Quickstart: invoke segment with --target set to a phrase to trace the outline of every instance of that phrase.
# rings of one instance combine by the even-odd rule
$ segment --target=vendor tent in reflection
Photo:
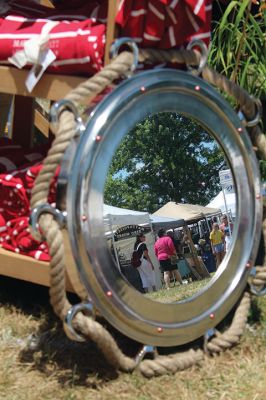
[[[234,193],[224,193],[223,195],[223,191],[220,191],[216,196],[207,206],[208,207],[213,207],[220,208],[223,213],[226,212],[226,207],[229,214],[230,212],[233,217],[235,217],[236,213],[236,194]]]
[[[153,230],[157,231],[161,228],[172,229],[180,227],[184,225],[184,220],[179,218],[174,218],[154,215],[150,215],[149,213],[116,207],[104,204],[104,220],[105,224],[110,226],[111,230],[114,228],[129,225],[152,226]]]
[[[122,226],[127,225],[134,224],[141,225],[145,224],[149,225],[150,224],[150,220],[149,213],[145,212],[141,212],[128,209],[125,209],[108,205],[104,204],[104,220],[109,220],[112,225]]]
[[[217,215],[221,212],[220,208],[206,207],[198,205],[188,204],[184,204],[172,202],[169,202],[152,214],[153,218],[155,216],[171,218],[179,220],[183,220],[188,223],[196,222],[201,219],[215,215]]]
[[[183,219],[172,218],[154,215],[150,215],[150,219],[153,229],[153,230],[157,231],[162,228],[167,229],[173,229],[178,228],[183,226],[185,222]]]
[[[138,281],[138,272],[131,267],[130,266],[130,261],[136,238],[136,235],[141,232],[144,232],[146,237],[146,242],[150,257],[155,267],[156,283],[157,288],[161,288],[161,275],[157,258],[155,256],[153,248],[155,240],[153,232],[157,232],[160,228],[173,229],[183,226],[185,222],[181,219],[149,215],[149,213],[116,207],[104,204],[103,212],[104,216],[105,236],[109,244],[117,263],[117,266],[126,278],[136,289],[141,290]]]

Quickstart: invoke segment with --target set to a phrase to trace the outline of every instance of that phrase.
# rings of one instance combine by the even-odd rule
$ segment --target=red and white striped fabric
[[[56,58],[49,66],[47,70],[58,73],[93,74],[101,69],[104,51],[105,33],[105,24],[107,16],[108,0],[97,0],[90,2],[84,0],[76,1],[73,9],[73,2],[69,1],[54,9],[39,5],[32,1],[20,0],[10,0],[8,10],[3,8],[2,17],[0,21],[0,63],[9,63],[8,59],[18,52],[22,50],[26,41],[40,34],[49,20],[58,21],[57,25],[48,30],[49,39],[48,46],[56,54]],[[165,49],[179,47],[185,45],[193,39],[202,39],[208,46],[210,39],[210,28],[212,9],[212,0],[120,0],[116,21],[120,28],[120,36],[128,36],[134,38],[138,43],[140,47],[152,47]]]
[[[55,61],[48,67],[48,71],[64,73],[80,73],[88,75],[99,71],[102,67],[102,60],[104,52],[105,30],[105,25],[101,24],[97,25],[93,19],[87,19],[83,21],[60,21],[51,28],[48,34],[48,47],[52,50],[56,57]],[[9,15],[7,17],[0,19],[0,63],[4,64],[9,63],[8,59],[18,52],[24,49],[25,42],[40,35],[48,21],[45,19],[27,19],[23,17]]]
[[[42,163],[28,168],[15,170],[9,174],[0,174],[0,247],[23,255],[27,255],[36,259],[49,262],[50,258],[48,251],[48,245],[44,242],[40,243],[31,236],[29,228],[30,198],[33,185],[36,178],[42,167]],[[56,181],[59,170],[58,170],[51,185],[48,201],[54,204],[56,192]]]
[[[208,46],[210,39],[210,27],[212,11],[212,0],[133,0],[121,0],[116,20],[122,29],[122,36],[129,36],[133,38],[143,47],[156,47],[164,49],[172,48],[186,44],[193,39],[202,39]]]
[[[41,243],[37,241],[31,236],[28,224],[29,218],[27,217],[23,217],[19,218],[15,218],[11,220],[6,223],[6,230],[4,234],[0,234],[0,246],[5,249],[22,255],[26,255],[34,258],[41,261],[49,261],[50,259],[48,248],[47,244],[45,242]]]
[[[207,45],[210,39],[210,26],[212,11],[212,0],[120,0],[116,21],[121,26],[121,32],[120,36],[126,36],[133,37],[139,42],[140,46],[166,48],[180,46],[188,42],[194,38],[204,40]],[[73,9],[73,1],[66,0],[61,4],[55,5],[55,10],[44,6],[38,5],[32,1],[20,0],[11,0],[9,13],[16,13],[16,15],[23,15],[27,17],[44,18],[60,20],[65,19],[71,20],[72,19],[82,20],[84,17],[93,18],[99,23],[105,23],[107,20],[108,0],[101,0],[95,1],[79,0],[75,1],[75,6]]]
[[[64,20],[75,20],[94,19],[101,23],[106,23],[107,19],[108,0],[91,1],[85,0],[65,1],[61,4],[55,4],[55,8],[51,8],[37,3],[31,0],[11,0],[8,2],[8,6],[0,6],[0,14],[3,18],[9,15],[15,15],[27,18],[34,18],[51,19],[59,21]]]

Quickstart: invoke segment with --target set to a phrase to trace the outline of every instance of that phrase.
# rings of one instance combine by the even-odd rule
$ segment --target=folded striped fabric
[[[44,41],[48,48],[54,53],[55,59],[51,61],[47,68],[50,72],[90,75],[100,70],[103,64],[105,36],[105,25],[107,20],[108,0],[89,1],[85,0],[74,1],[65,1],[54,9],[37,4],[33,1],[19,0],[10,0],[0,11],[0,62],[7,65],[14,55],[24,49],[26,42],[41,35],[45,38],[40,42],[40,47]],[[208,46],[210,39],[210,28],[212,9],[212,0],[120,0],[115,23],[120,27],[119,37],[125,36],[132,37],[142,47],[149,47],[165,49],[184,46],[193,39],[202,39]],[[27,66],[31,65],[31,57],[28,61]],[[55,22],[54,26],[51,21]]]
[[[102,67],[102,62],[104,50],[105,32],[105,25],[95,23],[94,19],[87,19],[83,21],[58,21],[52,23],[46,19],[34,19],[10,15],[0,19],[0,64],[9,64],[13,61],[9,59],[24,51],[24,57],[26,61],[26,66],[30,66],[41,61],[38,58],[38,51],[44,51],[48,48],[52,51],[55,57],[54,61],[48,66],[47,70],[53,72],[72,74],[72,73],[89,75],[99,71]],[[26,46],[26,42],[30,43],[29,50],[33,50],[32,49],[36,42],[36,49],[37,56],[34,60],[34,54],[28,56]],[[35,41],[40,38],[39,43]]]
[[[122,29],[122,36],[129,36],[133,38],[143,47],[153,47],[166,49],[184,45],[193,39],[202,39],[208,46],[210,39],[210,27],[212,11],[212,0],[131,0],[121,0],[116,20]]]
[[[20,254],[29,256],[42,261],[49,261],[50,257],[48,251],[48,247],[46,242],[37,242],[31,235],[29,228],[30,200],[31,192],[35,180],[43,165],[39,163],[23,169],[18,169],[5,174],[0,174],[0,247]],[[58,168],[51,186],[48,200],[52,205],[55,201],[56,191],[56,181],[59,170]]]

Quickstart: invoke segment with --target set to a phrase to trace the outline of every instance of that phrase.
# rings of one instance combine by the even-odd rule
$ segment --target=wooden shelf
[[[59,100],[63,98],[69,91],[77,87],[80,83],[84,82],[87,78],[86,77],[63,75],[60,75],[45,73],[31,93],[29,93],[25,85],[25,81],[27,76],[29,72],[28,70],[20,70],[14,67],[0,66],[0,93],[6,93],[16,95],[28,96],[32,97],[45,98],[49,100]]]
[[[49,263],[36,260],[30,257],[24,256],[2,249],[0,249],[0,275],[6,276],[21,280],[26,281],[44,286],[50,287]],[[70,292],[75,292],[68,278],[66,276],[66,289]]]
[[[49,121],[37,110],[35,110],[34,119],[34,125],[43,133],[44,137],[45,135],[48,139],[49,135]]]

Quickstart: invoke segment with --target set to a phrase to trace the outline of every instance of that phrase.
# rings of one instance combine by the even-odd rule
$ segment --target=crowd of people
[[[157,239],[154,245],[154,252],[159,264],[165,285],[166,289],[169,290],[171,279],[182,285],[184,283],[178,269],[178,260],[180,256],[184,251],[185,246],[189,243],[187,235],[183,235],[182,239],[178,240],[175,235],[173,230],[168,230],[160,229],[157,234]],[[218,268],[224,257],[225,253],[229,251],[233,229],[233,223],[228,221],[228,217],[225,213],[221,218],[220,225],[215,217],[212,221],[212,229],[208,237],[204,238],[200,238],[196,246],[203,261],[209,262],[212,259],[215,265],[214,270]],[[144,292],[146,293],[151,290],[156,291],[155,269],[146,244],[146,238],[144,232],[137,235],[133,250],[137,250],[141,263],[137,269],[140,276]]]
[[[157,234],[158,238],[154,245],[154,253],[158,260],[160,266],[160,270],[163,275],[165,286],[168,291],[170,288],[170,283],[172,278],[181,285],[184,283],[178,269],[177,262],[178,264],[178,254],[182,252],[182,244],[174,235],[173,231],[165,231],[164,229],[160,229]],[[141,279],[144,292],[146,293],[151,290],[156,291],[156,287],[154,266],[150,257],[146,243],[146,235],[142,233],[137,235],[133,250],[137,250],[141,261],[141,265],[137,268]]]

